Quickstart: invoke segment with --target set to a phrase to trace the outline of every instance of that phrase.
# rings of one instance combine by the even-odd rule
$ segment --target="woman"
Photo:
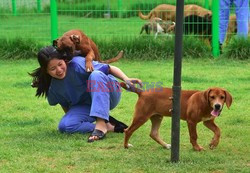
[[[65,62],[66,57],[65,57],[52,46],[48,46],[40,50],[38,54],[38,60],[40,67],[30,74],[33,78],[33,82],[37,87],[36,96],[44,96],[47,98],[50,105],[55,105],[60,104],[65,113],[64,117],[61,120],[58,127],[60,132],[73,133],[78,132],[83,133],[92,132],[88,139],[88,143],[93,141],[103,139],[108,131],[123,132],[127,126],[121,122],[117,121],[113,117],[109,116],[109,111],[116,107],[119,103],[121,94],[119,84],[115,78],[116,77],[130,84],[137,83],[142,86],[141,80],[137,79],[128,78],[119,68],[93,61],[93,65],[95,70],[91,73],[86,72],[85,67],[85,58],[79,56],[75,57],[69,62]],[[96,124],[92,123],[96,121]]]

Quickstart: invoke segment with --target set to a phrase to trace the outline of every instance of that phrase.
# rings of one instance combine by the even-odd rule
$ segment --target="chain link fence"
[[[104,0],[55,0],[57,5],[58,22],[57,35],[59,36],[68,30],[73,29],[82,29],[88,36],[103,39],[109,39],[115,37],[138,37],[143,26],[147,21],[143,20],[138,17],[139,8],[141,12],[146,15],[159,4],[168,4],[175,5],[176,1],[172,0]],[[50,4],[51,0],[2,0],[0,3],[0,38],[5,38],[9,39],[18,37],[34,39],[40,41],[51,41],[51,13]],[[211,9],[211,3],[207,0],[186,0],[185,4],[196,4],[205,8]]]

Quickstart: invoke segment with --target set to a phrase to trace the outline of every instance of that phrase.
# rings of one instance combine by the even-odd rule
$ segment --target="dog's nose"
[[[215,104],[215,108],[216,110],[220,110],[221,106],[220,104]]]

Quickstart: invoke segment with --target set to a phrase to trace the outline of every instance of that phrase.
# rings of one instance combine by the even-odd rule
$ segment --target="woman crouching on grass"
[[[37,86],[36,96],[45,96],[51,106],[60,104],[65,113],[58,126],[60,132],[73,133],[85,133],[92,132],[88,139],[88,142],[99,140],[104,138],[107,132],[123,132],[128,126],[110,116],[109,115],[109,111],[116,107],[120,101],[121,93],[119,84],[115,77],[127,82],[130,84],[135,83],[142,84],[139,79],[128,78],[119,68],[94,61],[92,62],[95,70],[91,73],[86,72],[85,67],[85,58],[79,56],[75,57],[69,62],[65,62],[65,57],[52,46],[48,46],[40,50],[38,54],[38,61],[41,66],[30,74],[33,78],[33,84]]]

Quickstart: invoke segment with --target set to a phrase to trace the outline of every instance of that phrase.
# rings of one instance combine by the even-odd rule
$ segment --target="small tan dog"
[[[139,16],[141,19],[148,20],[156,17],[160,18],[165,21],[171,21],[176,22],[176,6],[167,4],[162,4],[160,5],[159,5],[153,9],[152,9],[148,15],[143,15],[140,10],[139,12]],[[184,17],[191,15],[196,15],[201,17],[208,16],[212,17],[212,13],[211,11],[197,5],[193,4],[189,4],[184,6]]]
[[[197,142],[198,137],[196,128],[198,123],[201,122],[208,128],[213,131],[214,135],[209,145],[211,149],[215,148],[219,143],[220,137],[221,136],[219,127],[215,123],[215,118],[219,116],[225,103],[229,109],[232,103],[232,98],[231,94],[227,91],[221,88],[210,88],[204,91],[190,90],[181,90],[181,119],[186,121],[188,125],[190,140],[194,150],[199,151],[204,149]],[[165,142],[160,138],[159,131],[160,126],[163,116],[171,116],[172,102],[171,97],[173,96],[172,89],[168,88],[155,88],[143,91],[143,90],[134,87],[121,82],[121,86],[127,90],[137,93],[139,97],[135,107],[134,117],[131,125],[125,130],[124,147],[127,148],[130,146],[128,142],[133,133],[149,119],[150,119],[152,124],[150,136],[154,140],[165,148],[169,149],[171,146]]]
[[[149,33],[150,35],[151,31],[155,34],[155,38],[157,38],[158,34],[164,33],[168,35],[168,36],[172,36],[168,34],[171,32],[168,32],[170,27],[173,26],[175,26],[175,22],[168,21],[164,21],[160,18],[156,17],[152,19],[148,22],[142,26],[140,34],[142,34],[145,29],[145,31],[148,35]]]
[[[86,71],[91,73],[94,69],[92,63],[93,60],[105,63],[111,63],[119,60],[123,55],[123,51],[120,51],[118,55],[115,57],[105,61],[101,61],[99,51],[95,43],[80,30],[71,30],[66,32],[61,37],[53,41],[53,46],[57,48],[60,51],[65,51],[71,57],[77,52],[75,51],[80,51],[81,55],[85,56],[86,62]]]
[[[175,21],[176,11],[176,6],[167,4],[163,4],[159,5],[153,9],[152,9],[148,15],[143,15],[140,10],[139,13],[138,12],[140,18],[145,20],[149,20],[158,17],[156,18],[160,18],[165,21]]]

